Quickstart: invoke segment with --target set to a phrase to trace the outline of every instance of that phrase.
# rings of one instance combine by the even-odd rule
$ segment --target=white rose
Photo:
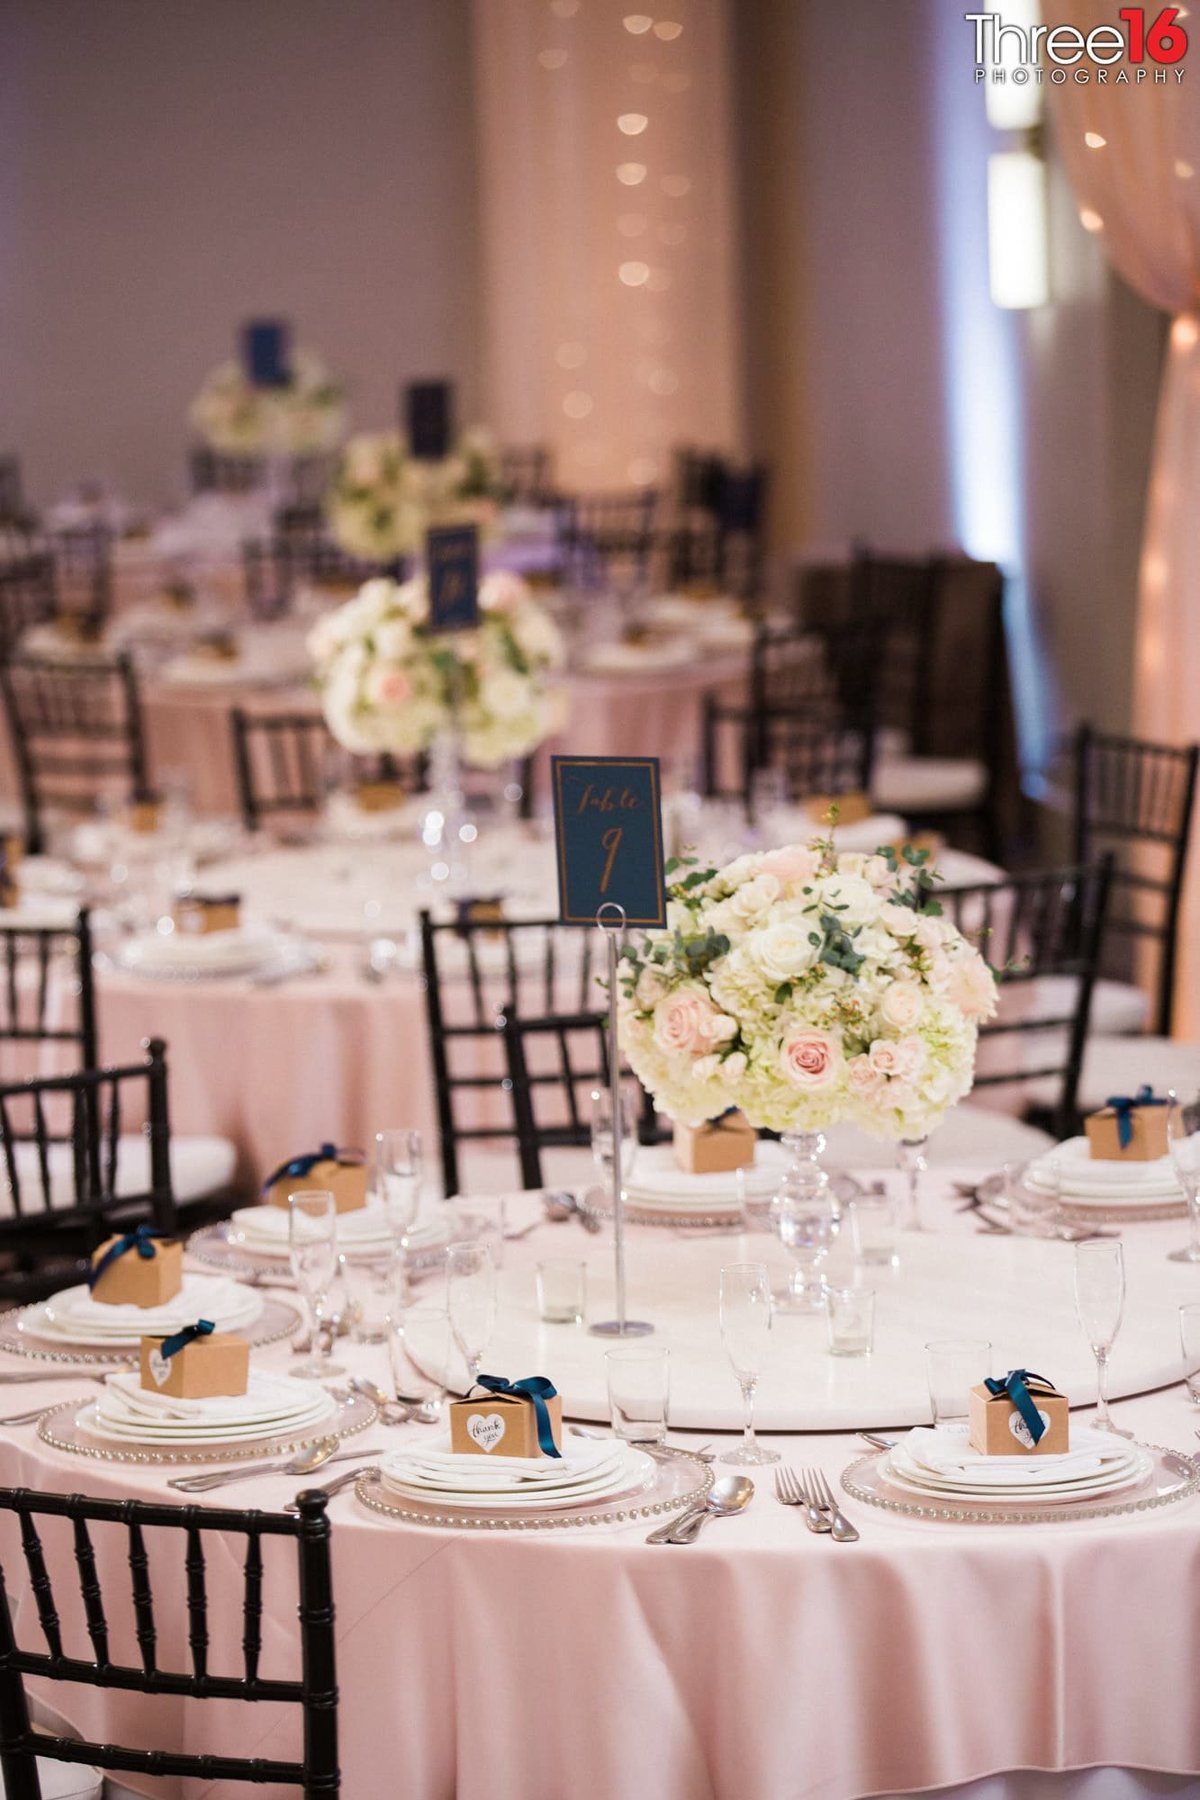
[[[813,964],[816,948],[808,939],[812,928],[808,920],[791,920],[783,919],[754,933],[746,942],[746,948],[753,963],[768,981],[778,983],[790,980],[807,971]]]
[[[781,895],[781,884],[775,876],[768,873],[762,873],[753,877],[736,890],[725,904],[736,921],[744,927],[752,926],[765,916]]]
[[[880,1003],[880,1013],[885,1022],[896,1031],[906,1034],[914,1028],[922,1013],[924,1004],[922,992],[915,982],[896,981],[885,990]]]
[[[867,882],[859,876],[839,873],[826,879],[822,885],[822,900],[844,928],[851,929],[873,920],[878,916],[879,902],[873,890]]]
[[[916,934],[919,918],[913,908],[889,900],[883,904],[880,910],[879,921],[893,937],[905,940],[913,938]]]
[[[516,719],[529,708],[531,695],[529,681],[512,670],[503,668],[485,679],[481,693],[481,701],[484,707],[501,719]]]

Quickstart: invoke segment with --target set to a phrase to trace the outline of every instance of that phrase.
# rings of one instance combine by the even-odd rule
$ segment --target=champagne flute
[[[409,1239],[420,1209],[423,1170],[422,1141],[420,1131],[406,1129],[388,1129],[375,1133],[374,1176],[374,1192],[384,1208],[392,1244],[393,1259],[397,1267],[397,1285],[401,1297],[407,1296]]]
[[[720,1325],[723,1342],[743,1397],[744,1425],[742,1445],[721,1455],[719,1461],[747,1465],[767,1465],[781,1460],[776,1452],[759,1445],[752,1426],[756,1389],[766,1356],[772,1319],[772,1302],[769,1272],[765,1263],[743,1263],[724,1267],[720,1275]]]
[[[302,1190],[289,1195],[289,1255],[292,1277],[307,1306],[311,1332],[311,1352],[295,1373],[319,1379],[342,1373],[341,1367],[330,1360],[329,1342],[323,1329],[328,1322],[330,1296],[337,1273],[337,1211],[333,1193],[328,1190]]]
[[[1167,1132],[1169,1153],[1174,1174],[1187,1203],[1189,1219],[1189,1243],[1185,1248],[1169,1253],[1169,1260],[1200,1264],[1200,1133],[1194,1130],[1196,1107],[1182,1107],[1175,1090],[1168,1092]]]
[[[1094,1239],[1080,1241],[1075,1248],[1075,1295],[1078,1318],[1097,1362],[1098,1404],[1094,1427],[1122,1436],[1131,1437],[1111,1420],[1107,1399],[1107,1374],[1110,1355],[1122,1320],[1125,1292],[1123,1248],[1119,1239]]]
[[[474,1386],[494,1330],[497,1298],[497,1271],[490,1247],[485,1242],[452,1245],[447,1254],[447,1309],[453,1339],[467,1366],[470,1379],[468,1389]]]

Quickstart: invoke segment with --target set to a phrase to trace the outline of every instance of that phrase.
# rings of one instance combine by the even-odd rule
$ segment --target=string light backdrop
[[[727,0],[673,0],[665,13],[635,11],[629,0],[475,0],[484,283],[482,373],[486,420],[508,444],[547,442],[554,448],[557,481],[566,488],[593,490],[665,483],[676,443],[736,451],[740,443]]]

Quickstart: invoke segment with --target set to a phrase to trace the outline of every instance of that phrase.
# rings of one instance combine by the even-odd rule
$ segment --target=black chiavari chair
[[[412,794],[421,791],[425,782],[425,760],[416,757],[402,761],[385,754],[374,757],[351,756],[337,745],[321,717],[310,712],[249,712],[236,707],[229,713],[242,819],[248,831],[256,831],[273,820],[286,829],[289,824],[303,825],[321,812],[334,786],[385,783],[402,787]]]
[[[94,627],[101,625],[110,615],[113,592],[113,532],[102,520],[55,529],[51,537],[57,612],[84,620]]]
[[[530,1017],[561,1013],[586,1013],[600,995],[597,981],[607,956],[596,932],[563,926],[556,919],[437,922],[424,910],[420,915],[423,978],[429,1039],[435,1082],[444,1188],[447,1197],[460,1192],[460,1150],[469,1144],[515,1147],[517,1127],[513,1116],[481,1124],[466,1116],[485,1096],[499,1093],[508,1074],[498,1027],[507,1013]]]
[[[0,456],[0,526],[16,526],[22,529],[32,529],[36,521],[25,500],[20,462],[16,454],[6,453]]]
[[[1200,745],[1181,747],[1098,732],[1086,723],[1078,728],[1074,742],[1074,854],[1079,862],[1092,861],[1103,849],[1111,849],[1118,858],[1113,877],[1113,899],[1106,922],[1106,951],[1114,938],[1126,953],[1140,941],[1156,944],[1158,952],[1153,1031],[1169,1037],[1172,1021],[1179,915],[1194,806]],[[1132,971],[1118,962],[1110,969],[1105,972],[1128,979]]]
[[[551,476],[552,454],[550,447],[544,443],[522,446],[505,446],[499,451],[500,483],[503,494],[511,503],[536,507],[550,504],[554,498]]]
[[[168,1234],[176,1230],[177,1216],[171,1176],[167,1073],[164,1043],[150,1040],[146,1062],[122,1067],[82,1069],[68,1074],[0,1084],[0,1258],[6,1266],[0,1276],[0,1298],[27,1301],[65,1285],[73,1275],[85,1274],[89,1254],[109,1234],[145,1222]],[[144,1118],[145,1159],[138,1183],[130,1182],[122,1152],[125,1118]]]
[[[655,517],[658,504],[658,491],[648,488],[629,491],[569,496],[560,502],[557,531],[565,579],[575,586],[601,585],[607,582],[643,585],[648,578],[655,545]]]
[[[758,600],[763,591],[768,474],[761,465],[741,470],[722,465],[717,482],[715,516],[717,536],[717,580],[724,591],[746,601]]]
[[[532,1190],[544,1187],[542,1153],[548,1149],[588,1146],[591,1134],[591,1093],[608,1086],[607,1012],[582,1012],[525,1019],[510,1009],[500,1019],[513,1107],[522,1187]]]
[[[76,813],[90,812],[103,793],[138,801],[148,797],[146,754],[139,690],[131,659],[124,655],[68,662],[23,658],[0,664],[0,685],[21,786],[28,849],[35,854],[45,846],[44,814],[50,807]]]
[[[289,612],[298,587],[315,586],[351,593],[379,570],[375,565],[347,555],[328,535],[321,512],[302,505],[284,509],[277,520],[275,533],[266,540],[251,540],[242,545],[243,569],[247,607],[254,617],[266,620],[279,617]]]
[[[189,452],[189,467],[191,486],[194,494],[218,493],[229,494],[247,494],[262,488],[265,478],[265,462],[261,456],[217,451],[207,446],[197,445]]]
[[[751,812],[757,773],[770,769],[780,770],[786,799],[791,803],[822,799],[835,800],[869,795],[874,753],[874,734],[870,727],[812,711],[806,706],[758,709],[726,707],[711,695],[705,697],[702,727],[702,783],[705,797],[739,801]]]
[[[15,652],[24,632],[32,626],[48,623],[57,615],[57,589],[54,557],[48,545],[38,536],[17,526],[0,526],[0,661],[7,661]]]
[[[0,1043],[27,1046],[67,1045],[81,1069],[96,1069],[99,1059],[92,959],[93,952],[90,913],[85,907],[71,926],[0,924]]]
[[[936,896],[946,916],[978,946],[995,971],[1000,988],[1000,1008],[995,1019],[982,1024],[974,1087],[977,1091],[1002,1085],[1027,1090],[1055,1088],[1054,1098],[1030,1107],[1061,1140],[1079,1127],[1077,1098],[1112,877],[1111,856],[1091,866],[1013,876],[999,882],[936,888]]]
[[[334,1607],[327,1498],[319,1489],[299,1492],[291,1515],[0,1488],[0,1508],[18,1522],[0,1574],[0,1760],[6,1800],[43,1800],[36,1759],[98,1766],[106,1770],[158,1777],[191,1777],[206,1783],[284,1784],[299,1788],[307,1800],[333,1800],[340,1793]],[[175,1703],[220,1699],[300,1708],[303,1722],[303,1752],[297,1761],[211,1751],[149,1750],[32,1731],[25,1679],[29,1677],[168,1698]],[[264,1616],[272,1617],[271,1597],[285,1572],[268,1547],[271,1539],[296,1544],[299,1676],[284,1678],[263,1674]],[[208,1601],[206,1541],[227,1561],[237,1540],[244,1540],[240,1675],[227,1674],[212,1641],[222,1621]],[[77,1587],[91,1654],[78,1654],[63,1621],[77,1610],[59,1597],[67,1579],[56,1566],[66,1541],[56,1532],[44,1543],[38,1521],[60,1518],[70,1529]],[[21,1559],[43,1647],[19,1645],[8,1600]],[[117,1532],[129,1580],[114,1597],[115,1567],[103,1553],[108,1534]],[[123,1662],[113,1644],[125,1616],[133,1618],[137,1659]],[[177,1546],[179,1561],[166,1561]]]

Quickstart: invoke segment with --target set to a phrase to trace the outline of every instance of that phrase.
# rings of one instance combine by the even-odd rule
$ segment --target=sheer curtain
[[[1049,89],[1056,136],[1087,226],[1099,233],[1113,267],[1146,299],[1174,316],[1160,395],[1140,568],[1135,683],[1135,730],[1148,737],[1186,742],[1200,737],[1197,673],[1200,669],[1200,97],[1194,89],[1200,70],[1187,65],[1200,54],[1199,15],[1185,20],[1195,48],[1158,83],[1148,57],[1144,84],[1115,85],[1116,64],[1104,85],[1067,83]],[[1184,1037],[1200,1037],[1200,868],[1195,844],[1181,927],[1175,1030]],[[1108,0],[1055,0],[1054,19],[1085,31],[1113,20]]]
[[[667,479],[670,447],[678,442],[732,450],[739,437],[739,374],[735,287],[731,65],[727,0],[670,0],[665,13],[641,14],[631,0],[478,0],[474,11],[483,255],[483,415],[507,443],[550,442],[560,483],[582,490],[657,484]]]

